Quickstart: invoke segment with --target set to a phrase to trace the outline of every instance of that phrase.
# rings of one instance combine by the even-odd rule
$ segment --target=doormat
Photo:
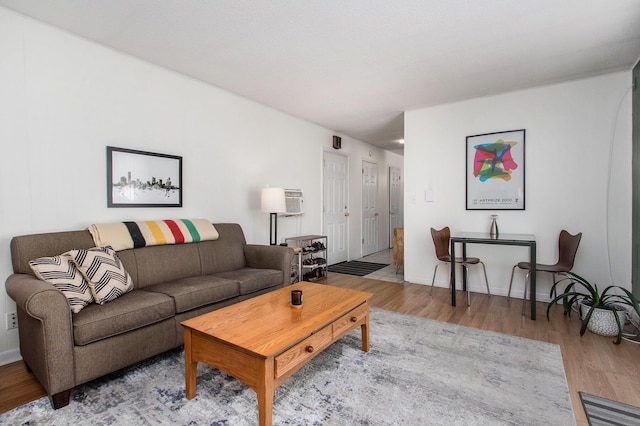
[[[609,425],[640,425],[640,408],[592,395],[583,392],[579,392],[580,397],[590,426]]]
[[[359,276],[365,276],[376,271],[390,265],[379,263],[356,261],[351,261],[349,262],[343,262],[339,263],[329,266],[329,272],[333,272],[338,273]]]

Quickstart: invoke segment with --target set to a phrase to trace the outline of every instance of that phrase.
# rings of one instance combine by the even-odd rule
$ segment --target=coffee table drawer
[[[365,319],[369,312],[368,304],[366,303],[361,305],[342,317],[337,320],[332,324],[333,330],[333,339],[336,339],[350,331],[363,321]]]
[[[332,327],[329,325],[292,347],[275,358],[275,369],[274,373],[276,378],[280,377],[292,369],[305,363],[324,349],[332,342]]]

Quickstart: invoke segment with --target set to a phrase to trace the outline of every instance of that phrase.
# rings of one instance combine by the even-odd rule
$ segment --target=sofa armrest
[[[245,246],[244,252],[248,267],[263,269],[273,269],[282,271],[285,277],[288,277],[290,272],[291,263],[294,256],[294,252],[292,248],[283,246],[270,246],[249,244]]]
[[[50,395],[70,389],[75,385],[74,362],[74,346],[72,326],[72,314],[67,300],[63,293],[51,285],[29,274],[13,274],[7,278],[6,285],[7,294],[16,302],[17,307],[21,355],[28,366]]]

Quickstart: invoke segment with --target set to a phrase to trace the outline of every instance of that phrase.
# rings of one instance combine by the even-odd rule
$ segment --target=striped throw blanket
[[[208,240],[217,240],[219,235],[213,224],[208,219],[177,219],[175,220],[135,221],[113,223],[93,224],[88,228],[97,246],[111,245],[115,251],[156,245],[189,243]]]

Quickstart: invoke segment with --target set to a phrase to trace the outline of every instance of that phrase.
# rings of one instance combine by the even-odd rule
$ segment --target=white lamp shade
[[[286,212],[286,206],[285,193],[284,188],[274,188],[268,187],[262,189],[261,198],[261,211],[268,213],[282,213]]]

